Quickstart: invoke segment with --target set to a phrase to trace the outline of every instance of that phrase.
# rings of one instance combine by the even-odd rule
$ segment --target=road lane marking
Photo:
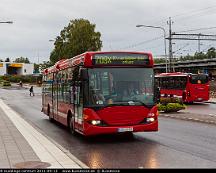
[[[47,162],[51,164],[52,165],[48,168],[81,168],[81,166],[79,165],[63,152],[47,138],[43,135],[40,133],[28,123],[17,113],[8,106],[0,99],[0,106],[4,112],[9,118],[24,137],[30,145],[42,162]]]

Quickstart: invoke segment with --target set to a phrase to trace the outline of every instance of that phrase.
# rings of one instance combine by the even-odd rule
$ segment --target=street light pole
[[[146,27],[160,29],[163,31],[164,37],[164,48],[165,46],[164,50],[166,63],[166,74],[168,72],[167,63],[167,58],[166,45],[166,32],[164,28],[159,26],[144,25],[143,25],[136,25],[136,27]]]

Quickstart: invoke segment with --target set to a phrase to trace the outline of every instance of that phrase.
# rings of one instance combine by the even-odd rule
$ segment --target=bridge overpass
[[[216,76],[216,58],[212,58],[212,59],[192,60],[190,60],[174,62],[172,64],[172,68],[173,68],[175,72],[181,72],[198,73],[203,73],[212,74],[215,78]],[[162,63],[160,64],[155,64],[154,69],[156,73],[162,73],[166,72],[166,63]]]

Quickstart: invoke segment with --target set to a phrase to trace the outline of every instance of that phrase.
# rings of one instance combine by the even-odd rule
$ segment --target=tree
[[[206,54],[208,59],[215,58],[216,58],[216,49],[213,47],[212,47],[209,49],[208,50]]]
[[[39,73],[39,66],[41,65],[34,63],[34,73]]]
[[[39,71],[42,71],[47,68],[53,65],[49,62],[51,61],[43,61],[43,63],[39,64]]]
[[[196,52],[194,55],[193,59],[195,60],[200,59],[206,59],[206,54],[205,54],[202,52]]]
[[[6,58],[5,62],[10,62],[10,58]]]
[[[30,63],[29,59],[28,58],[20,57],[21,58],[16,58],[14,62],[19,63]]]
[[[70,58],[83,53],[87,51],[96,51],[101,50],[102,45],[102,41],[100,39],[101,35],[100,32],[95,32],[95,28],[96,26],[95,24],[91,24],[88,20],[84,19],[74,19],[76,20],[71,20],[68,26],[63,29],[60,33],[60,36],[57,37],[54,43],[54,50],[51,52],[50,57],[50,62],[53,64],[59,60],[65,58]]]
[[[155,64],[165,63],[166,61],[166,59],[164,58],[155,58],[154,61]]]

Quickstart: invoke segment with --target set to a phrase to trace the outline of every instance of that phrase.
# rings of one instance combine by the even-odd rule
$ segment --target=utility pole
[[[198,53],[200,53],[200,45],[201,45],[200,41],[200,37],[201,33],[199,33],[198,38]]]
[[[169,26],[169,38],[168,36],[169,44],[169,65],[168,72],[174,72],[174,69],[172,69],[172,60],[173,56],[172,47],[172,28],[173,20],[172,22],[171,17],[169,17],[169,21],[167,21],[167,23]]]
[[[167,61],[166,45],[166,32],[164,28],[159,26],[144,25],[136,25],[136,27],[145,27],[152,28],[161,29],[163,31],[164,37],[164,44],[165,48],[164,46],[164,53],[166,54],[164,54],[166,62],[166,74],[168,72]]]

